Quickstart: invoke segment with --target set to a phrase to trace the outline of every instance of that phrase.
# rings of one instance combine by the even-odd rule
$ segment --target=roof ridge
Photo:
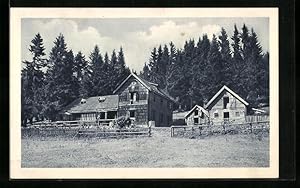
[[[236,93],[228,87],[225,85],[223,85],[221,89],[216,92],[214,96],[213,94],[213,96],[208,102],[205,106],[205,108],[209,108],[208,107],[221,93],[225,90],[226,90],[234,96],[244,104],[245,104],[246,106],[250,104],[247,102]]]

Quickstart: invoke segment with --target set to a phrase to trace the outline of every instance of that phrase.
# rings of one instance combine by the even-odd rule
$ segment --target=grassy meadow
[[[98,168],[107,167],[115,168],[130,167],[190,167],[269,167],[269,136],[259,137],[254,134],[216,135],[194,139],[170,137],[170,128],[154,128],[152,137],[142,137],[118,139],[78,138],[64,137],[60,136],[54,137],[39,137],[35,136],[22,138],[22,161],[21,163],[23,168],[59,168],[76,167],[80,168],[89,167],[94,167]]]

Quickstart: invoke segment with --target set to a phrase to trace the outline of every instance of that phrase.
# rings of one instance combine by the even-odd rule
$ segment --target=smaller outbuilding
[[[198,105],[195,105],[185,116],[185,121],[188,126],[198,125],[205,124],[209,123],[209,112],[202,107]]]
[[[245,122],[246,120],[247,111],[249,104],[237,94],[226,86],[224,85],[209,101],[205,106],[205,108],[209,113],[210,120],[215,124],[219,124],[225,122],[233,121],[238,123],[239,122]]]

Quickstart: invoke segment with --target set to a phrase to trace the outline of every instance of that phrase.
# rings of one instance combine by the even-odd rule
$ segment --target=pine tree
[[[191,85],[191,92],[193,95],[193,102],[192,100],[193,105],[196,104],[203,105],[206,101],[207,103],[208,96],[206,96],[206,94],[209,89],[210,83],[206,81],[207,76],[208,64],[208,56],[210,48],[210,42],[207,35],[205,33],[202,37],[202,40],[200,37],[197,43],[196,52],[196,56],[195,56],[192,70],[193,70],[192,74]]]
[[[110,65],[111,63],[112,67],[115,67],[116,66],[118,59],[117,61],[117,56],[115,50],[113,50],[111,57]]]
[[[206,78],[207,80],[210,84],[211,85],[208,90],[210,94],[211,93],[216,93],[218,89],[220,89],[224,84],[223,77],[224,79],[224,67],[221,54],[219,50],[219,43],[218,45],[217,39],[215,35],[213,35],[210,48],[208,55],[208,65],[206,70],[208,71],[207,74],[208,74]]]
[[[43,45],[43,39],[39,33],[35,35],[35,36],[31,42],[29,49],[33,57],[32,61],[24,61],[25,67],[22,71],[21,76],[22,97],[21,100],[22,114],[21,112],[22,120],[22,125],[25,126],[28,119],[31,123],[35,117],[36,121],[43,117],[43,105],[44,97],[43,99],[44,89],[44,74],[43,70],[46,65],[46,59],[44,58],[45,54],[44,51],[45,49]]]
[[[248,66],[244,69],[247,75],[245,79],[244,83],[247,84],[246,90],[248,94],[246,98],[251,104],[255,106],[258,105],[258,100],[259,96],[262,92],[260,91],[264,90],[259,83],[261,79],[261,77],[264,73],[264,67],[262,64],[262,58],[263,58],[262,54],[262,50],[257,38],[257,36],[253,29],[252,29],[248,39],[248,48],[245,60],[246,65]]]
[[[241,54],[244,60],[248,59],[250,54],[251,54],[250,39],[250,37],[248,27],[244,24],[243,23],[242,32],[240,36],[241,38]]]
[[[86,60],[84,55],[79,51],[75,57],[74,62],[74,70],[75,76],[77,79],[77,80],[79,87],[79,96],[83,98],[87,97],[88,96],[88,92],[85,88],[84,83],[85,85],[84,79],[87,75],[88,77],[89,71],[88,63]]]
[[[232,46],[233,51],[232,52],[232,65],[233,78],[232,76],[233,85],[232,89],[236,91],[237,93],[243,97],[245,96],[245,91],[243,83],[240,81],[242,73],[242,72],[244,69],[244,62],[241,53],[241,43],[240,34],[235,24],[234,26],[234,33],[231,39],[232,39],[233,43],[231,44]]]
[[[110,62],[108,55],[108,53],[106,51],[104,58],[104,63],[108,65]]]
[[[179,72],[180,68],[179,65],[175,62],[177,62],[177,54],[175,46],[171,41],[169,45],[170,47],[170,51],[169,62],[167,67],[166,76],[166,88],[167,92],[171,94],[172,95],[174,88],[179,80],[178,75],[182,73]]]
[[[60,112],[63,108],[65,106],[74,100],[77,96],[77,91],[73,91],[76,84],[74,82],[75,78],[73,74],[74,66],[74,56],[72,51],[67,51],[67,45],[65,42],[64,36],[61,33],[54,42],[54,47],[51,49],[49,59],[50,66],[47,72],[47,84],[46,91],[49,93],[47,103],[47,108],[46,113],[48,117],[52,120],[56,120],[58,117]]]
[[[157,75],[158,73],[158,79],[160,80],[159,85],[160,88],[165,90],[166,88],[167,82],[166,80],[167,68],[169,65],[169,51],[167,45],[164,45],[164,47],[161,53],[161,57],[158,62],[158,70]]]
[[[92,71],[90,79],[90,83],[87,87],[87,89],[89,92],[89,96],[95,96],[104,95],[108,92],[105,89],[105,85],[108,84],[106,78],[105,80],[107,72],[105,72],[104,63],[99,47],[96,45],[91,53],[89,57]]]
[[[154,47],[151,53],[149,63],[150,74],[149,77],[150,77],[149,80],[150,81],[154,83],[158,83],[159,81],[157,73],[159,69],[158,68],[158,56],[156,47]]]
[[[222,63],[224,66],[223,73],[224,71],[224,79],[223,77],[224,84],[225,84],[230,87],[232,87],[233,83],[232,82],[232,77],[234,73],[232,59],[230,47],[230,43],[228,39],[228,36],[224,28],[221,29],[221,34],[219,37],[219,41],[220,51],[222,59]]]
[[[123,49],[124,48],[120,47],[120,51],[118,52],[117,59],[117,65],[114,66],[116,67],[114,67],[117,78],[116,77],[115,87],[116,87],[130,74],[130,70],[126,67],[124,53],[123,54]]]
[[[143,69],[140,73],[140,76],[144,79],[149,81],[150,79],[150,71],[149,67],[146,63],[145,61]]]

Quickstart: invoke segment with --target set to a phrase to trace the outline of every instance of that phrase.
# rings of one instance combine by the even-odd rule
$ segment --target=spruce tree
[[[221,33],[219,36],[219,41],[220,51],[222,59],[222,62],[224,66],[223,73],[224,71],[224,79],[223,77],[224,84],[225,84],[230,87],[232,87],[233,84],[232,77],[234,73],[232,59],[230,47],[230,43],[228,39],[228,36],[224,28],[221,29]]]
[[[234,32],[232,38],[231,38],[233,42],[232,45],[231,43],[233,51],[232,52],[232,70],[233,74],[232,78],[233,84],[232,89],[236,91],[237,93],[243,97],[245,97],[245,91],[243,83],[239,80],[241,80],[242,71],[244,70],[244,62],[241,53],[242,53],[241,48],[241,41],[240,34],[235,24],[234,26]]]
[[[179,80],[178,75],[180,75],[181,74],[179,70],[180,70],[179,64],[177,64],[177,54],[175,44],[174,46],[173,42],[170,42],[169,47],[170,45],[170,51],[169,62],[167,67],[166,76],[166,88],[167,92],[173,95],[173,90],[175,89],[176,85]]]
[[[76,92],[73,85],[74,77],[73,72],[74,60],[73,51],[67,51],[67,45],[65,42],[64,36],[61,33],[54,42],[54,47],[50,50],[49,60],[50,66],[47,72],[47,85],[46,89],[49,94],[47,102],[48,102],[46,112],[48,117],[52,120],[56,120],[59,116],[59,114],[64,107],[77,97]]]
[[[115,87],[117,87],[130,73],[130,72],[129,68],[126,67],[124,54],[123,49],[124,48],[120,47],[120,51],[118,52],[117,59],[117,63],[114,68],[115,74],[117,76],[116,78]]]
[[[89,57],[92,71],[91,76],[91,81],[89,86],[87,86],[87,90],[89,90],[89,96],[94,96],[105,95],[107,92],[104,87],[107,83],[105,79],[106,76],[105,75],[104,62],[98,46],[96,45],[91,53]]]
[[[24,61],[25,66],[21,73],[21,90],[22,94],[21,99],[21,105],[22,111],[21,115],[22,121],[22,125],[25,126],[28,120],[32,123],[34,117],[37,120],[43,118],[44,106],[43,104],[45,99],[44,98],[45,76],[43,70],[46,66],[46,59],[44,58],[45,54],[44,51],[45,49],[43,45],[43,40],[40,34],[38,32],[32,40],[30,45],[29,50],[33,56],[32,61]]]
[[[207,71],[207,80],[211,85],[208,90],[210,94],[211,93],[216,93],[218,89],[220,89],[224,83],[223,78],[224,80],[224,67],[221,54],[219,50],[219,45],[217,39],[215,35],[213,35],[210,48],[208,55],[208,60]]]
[[[146,63],[145,61],[143,69],[140,74],[140,76],[144,79],[148,81],[150,80],[150,71],[149,67]]]

